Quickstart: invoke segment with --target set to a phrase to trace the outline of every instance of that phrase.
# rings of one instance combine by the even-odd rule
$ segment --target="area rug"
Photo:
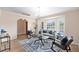
[[[27,52],[53,52],[53,50],[51,50],[52,40],[47,40],[44,42],[44,45],[42,45],[41,41],[37,41],[36,43],[35,40],[38,40],[38,38],[24,39],[24,40],[19,41],[20,45],[24,48],[25,51]],[[60,49],[58,47],[54,46],[54,48],[57,51]],[[35,43],[34,42],[35,42]]]

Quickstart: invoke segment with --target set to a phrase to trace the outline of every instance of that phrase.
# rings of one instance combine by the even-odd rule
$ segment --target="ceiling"
[[[55,14],[65,12],[79,9],[78,7],[0,7],[0,9],[14,12],[23,14],[24,15],[35,18],[40,17],[42,17]]]

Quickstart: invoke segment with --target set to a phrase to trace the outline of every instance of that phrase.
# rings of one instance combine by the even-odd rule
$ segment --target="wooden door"
[[[27,29],[28,24],[27,26],[28,22],[26,20],[20,19],[19,19],[17,23],[17,31],[18,35],[22,35],[22,34],[26,35],[27,33],[28,27]]]

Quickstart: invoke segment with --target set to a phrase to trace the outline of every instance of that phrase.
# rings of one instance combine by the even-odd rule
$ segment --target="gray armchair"
[[[71,50],[70,45],[73,41],[73,37],[70,38],[72,39],[66,40],[68,41],[64,44],[61,44],[61,42],[59,43],[55,41],[52,42],[52,46],[51,49],[55,52],[56,52],[53,47],[53,45],[55,45],[61,49],[64,50],[68,51],[67,52]]]

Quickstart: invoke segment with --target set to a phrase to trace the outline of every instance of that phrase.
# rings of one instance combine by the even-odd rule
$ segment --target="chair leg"
[[[51,46],[52,51],[57,52],[52,48]]]
[[[70,50],[66,49],[67,52]]]
[[[53,41],[52,44],[51,48],[53,48]]]
[[[54,42],[52,42],[52,44],[51,49],[55,52],[56,52],[53,48]]]
[[[65,50],[68,52],[71,50],[70,46],[67,46],[69,47]]]
[[[40,41],[39,40],[35,40],[34,43],[35,45],[36,41]]]
[[[41,40],[42,45],[44,46],[43,40]]]
[[[41,41],[41,42],[44,47],[44,44],[42,39],[37,39],[39,40],[35,40],[34,43],[35,45],[36,41]]]
[[[69,45],[69,50],[71,50],[70,46]]]

